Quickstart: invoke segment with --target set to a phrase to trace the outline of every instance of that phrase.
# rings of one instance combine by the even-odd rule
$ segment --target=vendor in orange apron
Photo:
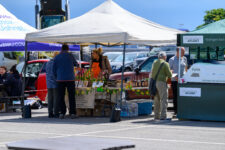
[[[101,69],[99,65],[99,62],[92,62],[92,64],[91,69],[93,78],[97,79],[100,75]]]
[[[103,56],[102,53],[102,48],[97,48],[99,49],[94,49],[92,52],[92,56],[91,69],[92,77],[96,79],[101,79],[105,78],[106,74],[107,74],[108,77],[111,73],[112,72],[110,64],[108,60],[107,56]]]

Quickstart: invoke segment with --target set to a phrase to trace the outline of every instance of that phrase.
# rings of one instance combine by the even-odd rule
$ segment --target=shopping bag
[[[29,105],[25,105],[24,107],[23,105],[22,112],[22,118],[31,118],[31,106]]]
[[[155,80],[152,78],[150,78],[149,89],[150,96],[155,96],[157,92],[156,84],[156,80]]]
[[[117,122],[121,121],[120,115],[121,113],[121,109],[116,107],[117,106],[113,107],[111,114],[110,121],[111,122]]]

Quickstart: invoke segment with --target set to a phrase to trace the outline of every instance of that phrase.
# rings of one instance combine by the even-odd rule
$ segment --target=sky
[[[205,13],[205,11],[215,9],[221,8],[225,8],[225,0],[112,0],[125,9],[135,14],[144,18],[165,26],[178,29],[180,28],[185,29],[192,31],[198,26],[204,23],[203,21]],[[35,16],[34,7],[36,3],[36,0],[0,0],[0,4],[4,6],[6,9],[12,13],[19,19],[34,27],[35,27]],[[70,4],[70,12],[71,18],[75,18],[85,13],[99,5],[106,0],[69,0]],[[62,0],[63,4],[61,5],[64,7],[65,0]]]

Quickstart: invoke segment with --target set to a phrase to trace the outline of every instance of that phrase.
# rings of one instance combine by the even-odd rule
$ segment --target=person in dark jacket
[[[58,118],[59,116],[59,106],[56,104],[57,100],[56,101],[57,97],[57,84],[53,71],[53,59],[51,59],[51,60],[47,62],[46,67],[46,80],[48,92],[48,117],[50,118],[54,118],[52,117]],[[52,57],[54,57],[59,53],[55,52],[54,52],[54,56]]]
[[[65,91],[67,88],[69,99],[69,113],[72,119],[74,119],[76,116],[75,93],[75,81],[74,66],[78,66],[78,64],[73,55],[68,52],[70,50],[69,49],[68,45],[64,44],[62,47],[61,52],[54,58],[53,63],[53,72],[57,82],[58,86],[58,98],[57,100],[60,107],[59,111],[60,113],[59,118],[63,119],[66,113],[65,96]]]
[[[10,72],[7,77],[6,80],[3,81],[4,86],[7,88],[8,95],[11,96],[21,96],[22,92],[22,81],[18,71],[17,72],[16,65],[15,65],[11,67]]]
[[[7,88],[2,84],[6,81],[6,80],[8,76],[7,69],[5,66],[0,66],[0,85],[1,83],[0,92],[0,96],[3,97],[8,96]]]
[[[6,80],[7,76],[8,76],[7,69],[5,66],[0,66],[0,84],[3,84],[4,80]]]

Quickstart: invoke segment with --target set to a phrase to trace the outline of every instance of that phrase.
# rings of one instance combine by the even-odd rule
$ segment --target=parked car
[[[50,60],[48,59],[40,59],[36,60],[28,61],[28,64],[27,64],[25,76],[26,82],[25,94],[27,94],[31,97],[35,97],[36,96],[40,98],[40,100],[45,101],[46,99],[47,92],[46,77],[46,63]],[[17,65],[17,70],[24,76],[23,72],[24,66],[24,62],[21,63]],[[81,67],[83,68],[87,65],[89,65],[89,62],[84,62],[82,61],[77,63],[81,63]]]
[[[149,78],[149,74],[151,71],[152,65],[155,60],[158,59],[158,56],[156,55],[152,56],[151,56],[142,62],[138,67],[133,70],[135,71],[125,72],[124,73],[124,80],[127,81],[139,81],[144,79]],[[109,79],[112,80],[121,80],[122,73],[116,73],[111,75],[110,75]],[[149,96],[145,95],[139,95],[135,97],[132,97],[132,99],[138,99],[139,98],[141,99],[150,98]],[[172,91],[170,84],[170,80],[168,81],[169,85],[169,98],[173,98]],[[169,59],[175,55],[173,54],[167,54],[167,63]],[[186,56],[188,60],[188,64],[191,64],[191,61],[190,61],[188,56],[186,55],[184,56]],[[127,99],[131,99],[129,96],[130,95],[127,95]]]
[[[136,68],[145,60],[149,58],[147,57],[141,57],[143,58],[138,58],[134,60],[134,66],[133,64],[134,68]]]
[[[115,58],[123,54],[121,53],[123,52],[105,52],[103,55],[108,57],[109,62],[113,61]]]
[[[166,52],[168,54],[175,54],[176,52],[176,50],[177,46],[173,45],[169,46],[165,46],[153,47],[149,53],[150,56],[158,55],[159,52],[162,51]]]
[[[125,70],[124,70],[125,72],[132,71],[134,68],[134,60],[138,58],[147,57],[149,55],[148,52],[128,52],[130,53],[126,53],[125,58]],[[112,73],[117,73],[122,72],[122,67],[123,61],[122,63],[123,59],[123,55],[120,55],[117,57],[110,63],[112,68]]]

